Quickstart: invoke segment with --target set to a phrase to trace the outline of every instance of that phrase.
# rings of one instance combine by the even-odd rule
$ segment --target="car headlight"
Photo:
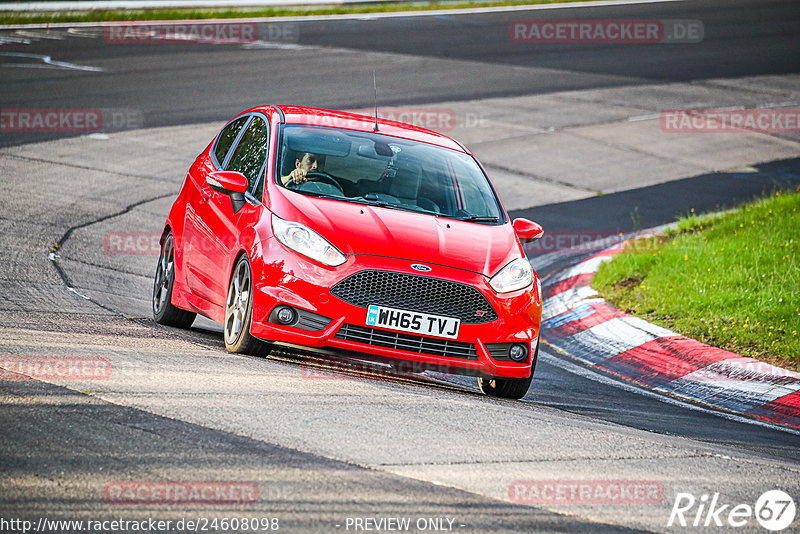
[[[286,221],[272,214],[272,224],[274,235],[282,244],[299,253],[329,266],[337,266],[345,263],[346,258],[340,251],[320,235],[304,225],[294,222]]]
[[[523,258],[519,258],[509,263],[494,276],[489,282],[490,286],[498,293],[504,293],[522,289],[528,286],[533,282],[534,276],[533,270],[529,262]]]

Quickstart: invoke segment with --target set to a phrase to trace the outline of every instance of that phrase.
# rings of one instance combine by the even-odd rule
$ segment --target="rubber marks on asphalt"
[[[724,410],[790,426],[800,429],[800,373],[791,371],[707,345],[627,314],[609,304],[592,289],[590,284],[600,265],[622,250],[624,244],[620,243],[550,277],[544,283],[542,337],[550,345],[594,366],[650,389]]]

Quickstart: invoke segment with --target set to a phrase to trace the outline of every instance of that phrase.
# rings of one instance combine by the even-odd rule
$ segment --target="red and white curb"
[[[800,429],[800,373],[774,366],[764,362],[707,345],[627,314],[609,304],[592,289],[591,282],[600,265],[622,250],[624,243],[619,243],[545,279],[543,288],[542,337],[546,343],[584,362],[635,383],[642,387],[726,411]]]

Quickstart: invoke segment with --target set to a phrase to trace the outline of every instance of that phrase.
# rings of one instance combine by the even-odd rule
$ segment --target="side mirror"
[[[230,197],[233,213],[237,213],[246,203],[244,195],[249,186],[247,178],[241,173],[234,171],[215,171],[208,174],[206,180],[207,184],[214,190]]]
[[[523,244],[540,238],[544,235],[544,231],[541,225],[537,223],[524,218],[518,218],[513,221],[512,225],[518,238]]]
[[[234,193],[239,193],[244,194],[249,186],[247,178],[241,173],[234,171],[214,171],[209,174],[206,180],[209,186],[216,191],[223,194],[230,195]]]

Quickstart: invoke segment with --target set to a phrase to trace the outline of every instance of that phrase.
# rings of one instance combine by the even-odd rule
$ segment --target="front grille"
[[[473,287],[459,283],[433,278],[394,272],[366,270],[354,274],[336,284],[331,290],[332,294],[348,303],[361,307],[376,305],[451,317],[458,317],[462,323],[471,324],[490,322],[497,319],[497,314],[482,293]]]
[[[470,360],[478,360],[477,353],[474,345],[468,343],[389,331],[367,327],[358,326],[345,323],[336,334],[335,338],[347,341],[351,341],[369,345],[378,346],[429,355]]]

